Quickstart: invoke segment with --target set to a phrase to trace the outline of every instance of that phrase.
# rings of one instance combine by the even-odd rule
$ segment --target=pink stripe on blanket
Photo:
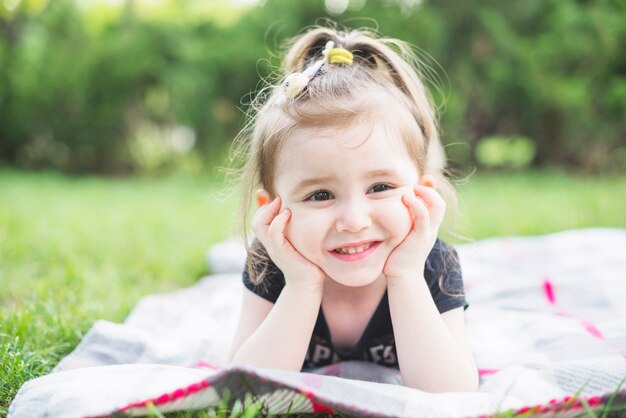
[[[544,293],[549,303],[553,305],[556,303],[555,298],[553,287],[549,279],[545,278],[544,277],[543,287]]]
[[[555,313],[560,316],[574,318],[570,313],[559,308],[556,303],[555,288],[548,277],[544,277],[542,286],[543,288],[544,294],[547,300],[555,309]],[[618,350],[623,353],[623,358],[626,359],[626,351],[624,348],[606,340],[604,335],[602,333],[592,322],[578,318],[574,319],[578,319],[588,333],[595,338],[605,341],[610,346]]]
[[[546,298],[550,304],[556,307],[556,299],[554,287],[550,280],[547,277],[543,279],[543,286],[544,294]],[[592,323],[582,319],[578,319],[582,324],[587,332],[596,338],[600,339],[604,339],[603,335],[597,327]],[[559,316],[572,317],[569,313],[561,309],[556,312]]]
[[[583,320],[581,320],[581,321],[585,327],[585,328],[590,334],[599,339],[604,339],[604,337],[602,333],[591,323],[587,321]]]
[[[497,373],[500,370],[498,369],[478,369],[479,375],[479,377],[481,377],[485,375],[488,375]]]
[[[203,361],[199,361],[201,362],[196,363],[194,367],[197,368],[203,368],[213,370],[218,370],[221,368],[220,367],[214,364]]]
[[[323,383],[321,375],[319,375],[311,373],[304,373],[304,375],[302,379],[302,384],[304,384],[310,387],[310,388],[317,389],[321,387]]]

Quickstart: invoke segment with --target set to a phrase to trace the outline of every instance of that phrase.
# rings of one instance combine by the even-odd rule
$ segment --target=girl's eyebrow
[[[335,178],[332,176],[324,176],[322,177],[318,177],[305,179],[301,181],[295,186],[292,189],[290,193],[293,194],[303,189],[321,184],[333,182]],[[392,169],[378,169],[367,172],[366,177],[367,179],[381,177],[390,177],[398,179],[400,177],[396,171]]]
[[[301,181],[295,186],[292,188],[291,193],[295,193],[303,188],[307,188],[311,186],[318,185],[324,183],[328,183],[334,180],[334,177],[330,176],[323,176],[325,177],[320,177],[305,179]]]
[[[379,170],[374,170],[367,173],[367,178],[382,177],[393,177],[398,178],[400,177],[396,171],[392,169],[377,169]]]

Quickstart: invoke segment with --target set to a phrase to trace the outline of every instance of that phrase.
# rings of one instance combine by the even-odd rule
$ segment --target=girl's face
[[[412,216],[401,200],[402,194],[413,193],[413,186],[418,183],[418,172],[400,137],[388,133],[380,123],[373,127],[358,125],[346,128],[300,131],[286,141],[278,158],[274,189],[282,199],[283,209],[290,208],[292,215],[286,230],[286,237],[303,256],[317,265],[331,278],[342,285],[355,287],[369,285],[379,278],[389,254],[407,235],[412,225]]]

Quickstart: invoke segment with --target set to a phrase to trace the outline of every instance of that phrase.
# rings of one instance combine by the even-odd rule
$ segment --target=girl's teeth
[[[341,248],[340,248],[335,251],[342,254],[354,254],[359,253],[367,249],[372,245],[369,244],[365,244],[367,245],[359,246],[360,247]]]

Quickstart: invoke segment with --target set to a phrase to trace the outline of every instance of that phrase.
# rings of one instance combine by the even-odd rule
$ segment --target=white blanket
[[[194,286],[169,294],[143,298],[122,325],[99,320],[70,355],[61,361],[52,373],[25,383],[9,409],[9,418],[48,416],[103,416],[118,412],[143,413],[153,406],[164,412],[218,406],[225,393],[229,393],[231,407],[248,392],[263,403],[263,413],[336,411],[352,415],[375,416],[481,416],[507,410],[528,411],[551,416],[557,410],[579,411],[587,405],[600,411],[626,375],[626,229],[585,229],[535,237],[497,238],[458,246],[469,305],[466,316],[469,339],[482,377],[478,393],[430,394],[398,385],[400,379],[398,371],[360,362],[339,363],[312,373],[283,372],[249,367],[224,367],[226,354],[237,320],[242,289],[239,272],[223,271],[230,269],[239,270],[243,262],[241,247],[230,242],[214,247],[210,253],[215,269],[224,273],[208,276]],[[613,405],[626,400],[626,390],[621,389]]]

